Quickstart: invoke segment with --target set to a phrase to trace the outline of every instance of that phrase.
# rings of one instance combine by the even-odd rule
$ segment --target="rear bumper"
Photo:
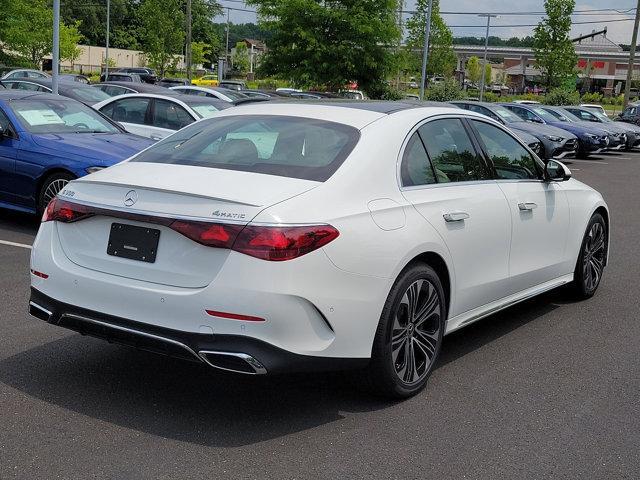
[[[319,357],[295,354],[257,339],[236,335],[217,335],[193,333],[155,326],[78,307],[58,301],[32,287],[29,305],[29,311],[31,315],[52,324],[114,343],[130,346],[143,350],[185,360],[203,363],[218,369],[247,374],[264,374],[355,369],[364,367],[369,362],[369,358],[339,358]]]

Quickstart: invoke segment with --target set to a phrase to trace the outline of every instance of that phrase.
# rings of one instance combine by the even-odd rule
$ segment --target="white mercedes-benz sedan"
[[[333,103],[315,104],[256,104],[220,112],[216,117],[194,123],[118,165],[70,182],[48,206],[32,250],[30,311],[35,317],[79,332],[147,350],[198,361],[220,369],[250,374],[308,370],[359,368],[372,388],[389,396],[406,397],[419,391],[425,384],[439,354],[444,335],[520,301],[568,283],[581,298],[591,297],[599,286],[608,257],[609,213],[601,194],[575,179],[560,161],[541,162],[510,130],[484,116],[454,108],[385,102]]]

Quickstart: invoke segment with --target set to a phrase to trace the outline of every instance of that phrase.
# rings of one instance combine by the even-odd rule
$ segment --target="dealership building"
[[[606,36],[607,28],[600,31],[581,36],[573,40],[578,58],[576,68],[579,73],[579,88],[583,91],[599,92],[608,95],[616,94],[624,90],[628,67],[629,53]],[[512,47],[500,47],[488,46],[487,57],[490,62],[500,62],[505,75],[505,84],[514,91],[519,93],[542,83],[541,72],[536,66],[535,57],[532,48]],[[463,75],[467,60],[473,56],[482,58],[484,54],[484,46],[478,45],[456,45],[454,48],[458,61],[457,71]],[[634,78],[640,78],[640,59],[634,65]]]

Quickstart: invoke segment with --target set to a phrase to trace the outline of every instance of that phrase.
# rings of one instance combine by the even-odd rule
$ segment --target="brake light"
[[[247,225],[239,234],[232,248],[235,251],[261,259],[271,261],[287,261],[302,256],[324,246],[339,236],[339,232],[333,226],[325,225],[280,227]]]
[[[93,216],[94,214],[87,206],[66,201],[55,196],[49,203],[46,208],[42,218],[42,222],[55,221],[59,221],[65,223],[69,223]]]
[[[243,229],[243,225],[223,224],[215,224],[204,222],[175,220],[168,226],[173,230],[201,244],[206,246],[230,249],[237,237],[239,232]]]
[[[207,309],[205,310],[208,315],[227,319],[245,321],[262,322],[266,319],[259,317],[251,316],[247,315],[232,313],[217,311]]]

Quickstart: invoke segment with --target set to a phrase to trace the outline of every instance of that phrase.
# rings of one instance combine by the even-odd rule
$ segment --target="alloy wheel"
[[[49,183],[46,188],[44,192],[43,199],[43,209],[69,182],[69,180],[61,178],[58,178]]]
[[[606,250],[605,233],[604,226],[599,222],[595,222],[591,226],[584,245],[583,258],[583,277],[586,291],[593,291],[598,285],[602,277],[605,261]]]
[[[409,385],[418,383],[427,376],[437,351],[440,337],[440,328],[441,302],[436,289],[430,281],[421,279],[413,282],[405,292],[394,315],[391,344],[393,365],[396,374],[402,382]]]

